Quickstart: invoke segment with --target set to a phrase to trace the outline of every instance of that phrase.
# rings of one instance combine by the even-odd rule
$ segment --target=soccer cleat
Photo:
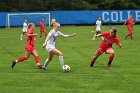
[[[37,69],[44,69],[44,70],[48,68],[43,65],[41,65],[40,68]]]
[[[110,64],[108,64],[108,67],[111,68],[113,66]]]
[[[127,38],[128,37],[125,37],[125,41]]]
[[[90,64],[90,67],[93,67],[93,64]]]
[[[16,62],[14,61],[12,61],[12,66],[11,64],[12,70],[16,64]]]

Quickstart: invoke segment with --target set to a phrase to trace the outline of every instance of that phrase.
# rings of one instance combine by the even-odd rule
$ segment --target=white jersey
[[[55,47],[55,41],[57,37],[57,36],[61,35],[64,36],[64,34],[59,31],[55,31],[53,28],[48,34],[49,38],[47,42],[46,47]]]
[[[100,31],[102,29],[100,28],[102,24],[100,20],[97,20],[96,23],[96,31]]]
[[[27,27],[28,25],[25,21],[23,24],[23,32],[27,32]]]

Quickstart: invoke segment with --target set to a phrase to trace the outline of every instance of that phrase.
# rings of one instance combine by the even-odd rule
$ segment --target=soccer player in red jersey
[[[34,47],[35,37],[38,35],[34,33],[35,25],[33,23],[29,23],[28,28],[28,30],[26,34],[27,36],[27,42],[25,48],[25,55],[13,61],[12,62],[12,63],[11,67],[14,68],[14,66],[18,63],[28,59],[31,54],[34,56],[38,69],[42,68],[41,67],[40,64],[40,59],[37,52]]]
[[[129,35],[131,40],[132,40],[133,28],[133,24],[134,26],[135,22],[132,16],[132,14],[125,22],[123,26],[122,26],[123,28],[125,24],[127,24],[127,28],[129,32],[125,38],[126,40]]]
[[[46,34],[45,35],[46,38],[47,33],[46,32],[44,20],[43,18],[40,22],[40,39],[42,37],[42,33]]]
[[[110,32],[104,32],[100,34],[96,35],[96,37],[100,37],[103,36],[104,38],[104,39],[96,51],[94,56],[90,63],[90,67],[94,67],[93,66],[96,60],[99,56],[105,52],[107,53],[105,54],[110,54],[108,65],[108,67],[109,67],[113,66],[111,64],[113,60],[114,56],[114,51],[112,47],[112,44],[115,43],[116,43],[116,44],[120,49],[121,47],[121,43],[119,41],[117,35],[116,37],[117,31],[113,26],[110,30]]]

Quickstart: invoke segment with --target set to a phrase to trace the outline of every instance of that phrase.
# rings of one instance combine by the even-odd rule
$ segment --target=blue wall
[[[62,24],[94,24],[96,20],[99,16],[102,17],[103,21],[103,23],[110,23],[108,24],[115,23],[122,23],[127,19],[129,15],[132,15],[136,22],[137,23],[139,23],[140,21],[140,10],[99,10],[97,11],[45,11],[47,14],[47,12],[51,14],[51,18],[54,17],[56,18],[57,22],[61,23]],[[0,12],[0,26],[5,26],[6,24],[6,15],[9,13],[16,13],[14,12]],[[11,25],[14,26],[18,25],[22,25],[24,19],[20,20],[20,18],[11,17]],[[32,18],[35,23],[38,24],[39,24],[39,22],[33,18]],[[21,13],[23,12],[19,12],[17,13]]]

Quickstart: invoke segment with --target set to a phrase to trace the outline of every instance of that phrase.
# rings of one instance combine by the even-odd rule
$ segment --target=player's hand
[[[34,36],[37,36],[37,34],[34,34]]]
[[[44,48],[46,46],[46,42],[45,44],[44,42],[41,48]]]

